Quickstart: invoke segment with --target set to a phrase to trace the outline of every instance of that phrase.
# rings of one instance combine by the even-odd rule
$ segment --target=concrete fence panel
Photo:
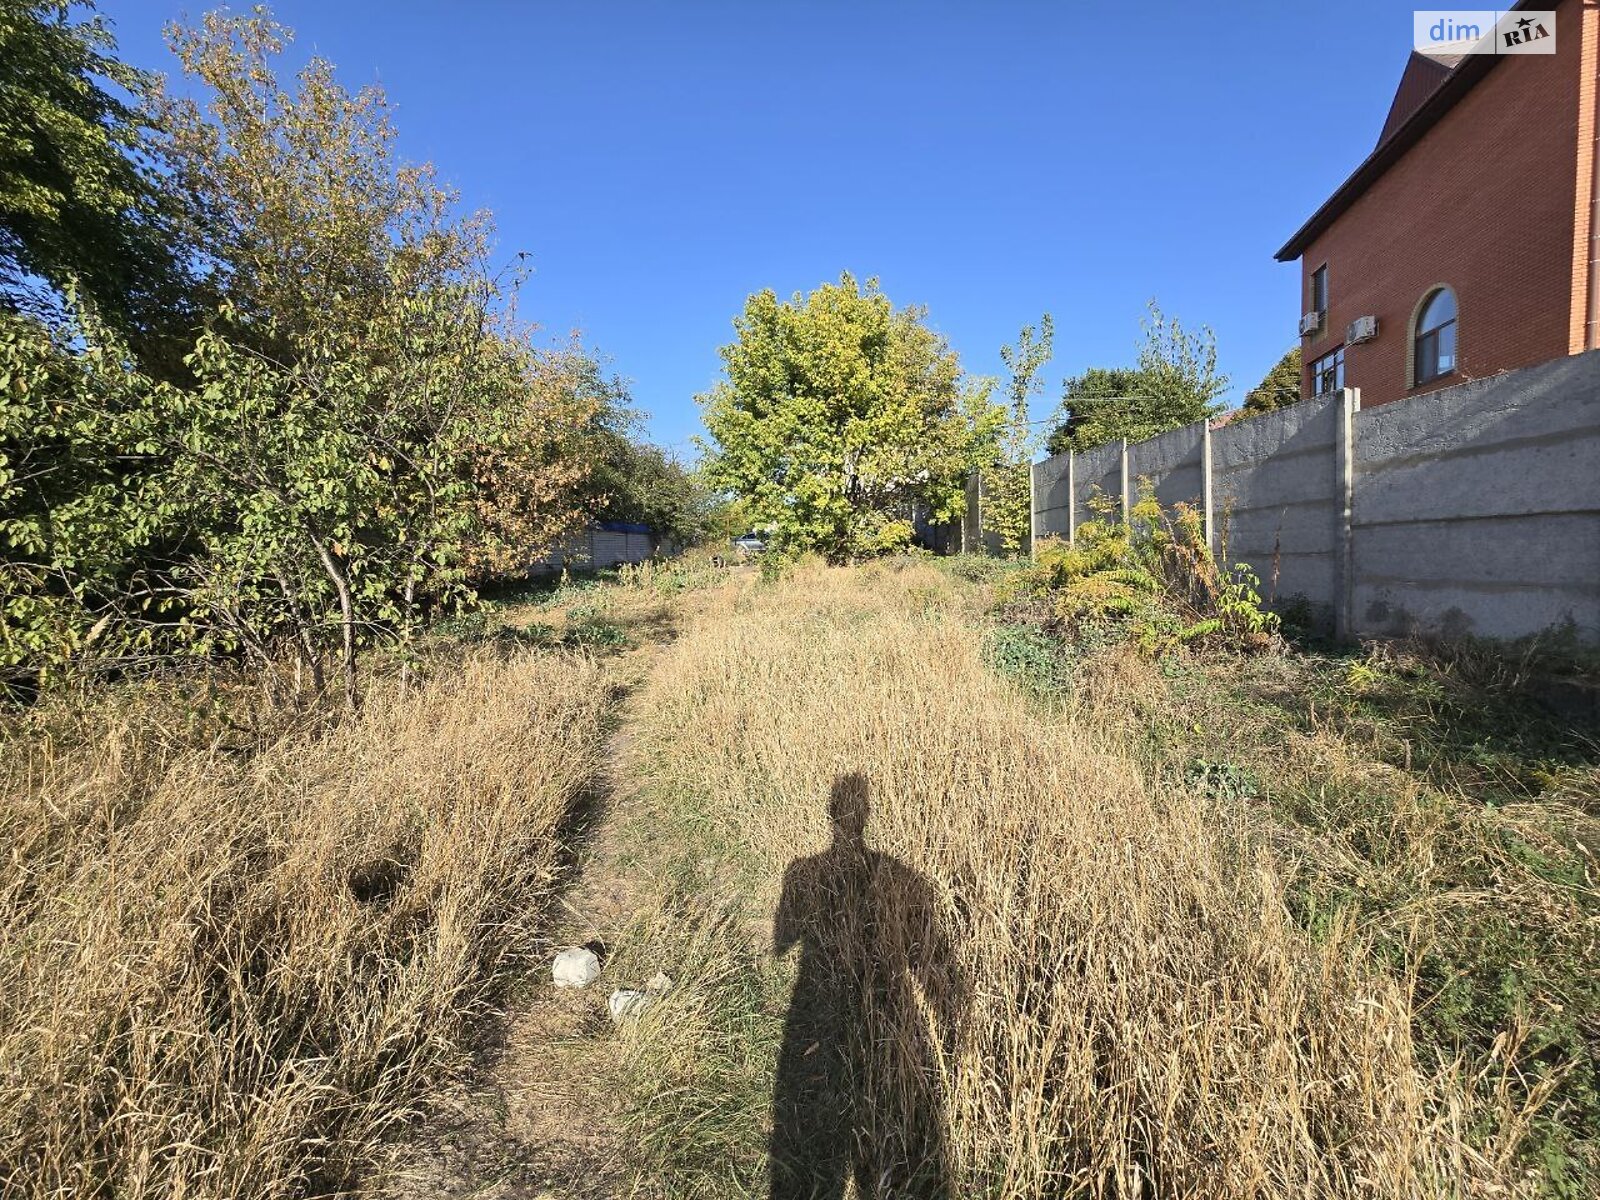
[[[1139,480],[1147,478],[1153,483],[1156,498],[1165,509],[1181,502],[1200,508],[1204,501],[1206,468],[1203,457],[1206,438],[1205,422],[1201,422],[1166,432],[1144,442],[1130,444],[1128,450],[1130,483],[1137,495]]]
[[[1067,538],[1071,531],[1070,509],[1072,500],[1071,456],[1067,454],[1053,456],[1033,465],[1035,520],[1034,529],[1039,537],[1052,536]]]
[[[1262,579],[1264,597],[1275,604],[1303,596],[1321,618],[1332,618],[1335,600],[1339,533],[1338,486],[1336,458],[1340,397],[1307,400],[1261,416],[1236,420],[1211,434],[1214,503],[1219,545],[1229,561],[1249,563]]]
[[[1590,352],[1359,412],[1355,418],[1352,617],[1355,633],[1384,635],[1418,632],[1510,638],[1569,623],[1589,639],[1600,635],[1600,354]]]
[[[1118,442],[1105,445],[1074,455],[1074,475],[1073,500],[1075,513],[1074,528],[1096,516],[1088,502],[1097,490],[1119,501],[1123,495],[1123,444]]]

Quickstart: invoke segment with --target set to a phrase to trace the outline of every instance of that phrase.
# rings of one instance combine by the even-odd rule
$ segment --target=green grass
[[[1600,815],[1593,786],[1600,766],[1600,728],[1584,726],[1549,709],[1545,701],[1545,673],[1514,660],[1499,659],[1483,647],[1456,655],[1436,650],[1377,647],[1358,653],[1311,653],[1291,659],[1305,668],[1287,679],[1288,689],[1269,677],[1256,682],[1256,694],[1305,726],[1311,721],[1332,722],[1344,735],[1367,744],[1377,759],[1492,806],[1554,795],[1590,803],[1590,815]]]

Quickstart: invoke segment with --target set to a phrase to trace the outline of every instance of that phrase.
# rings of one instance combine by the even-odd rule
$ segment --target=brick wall
[[[1575,353],[1600,344],[1600,312],[1593,311],[1588,301],[1593,285],[1590,272],[1600,244],[1600,231],[1593,224],[1596,140],[1600,130],[1597,126],[1597,105],[1600,101],[1600,0],[1586,0],[1582,5],[1583,42],[1579,62],[1579,96],[1576,186],[1576,210],[1578,218],[1574,224],[1574,267],[1572,283],[1572,313],[1569,352]]]
[[[1589,174],[1592,163],[1595,7],[1600,0],[1566,0],[1557,7],[1557,54],[1503,57],[1438,123],[1308,247],[1302,258],[1303,311],[1309,307],[1311,273],[1327,263],[1329,306],[1325,331],[1301,340],[1306,365],[1339,346],[1349,321],[1368,314],[1379,318],[1378,338],[1346,349],[1346,385],[1361,389],[1365,407],[1557,357],[1582,348],[1581,327],[1586,316]],[[1457,373],[1407,391],[1412,318],[1422,296],[1441,282],[1454,289],[1459,304]]]

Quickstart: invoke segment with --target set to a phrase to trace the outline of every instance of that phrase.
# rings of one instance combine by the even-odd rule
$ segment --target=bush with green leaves
[[[1089,503],[1096,516],[1077,528],[1074,541],[1041,540],[1032,566],[1003,582],[1001,602],[1030,598],[1046,605],[1048,624],[1071,636],[1115,626],[1145,653],[1159,655],[1187,645],[1206,645],[1241,651],[1264,649],[1276,640],[1278,616],[1262,607],[1259,579],[1246,563],[1221,563],[1209,544],[1200,512],[1180,502],[1169,512],[1162,509],[1147,481],[1142,481],[1140,496],[1123,520],[1117,501],[1098,492]]]
[[[88,653],[121,671],[141,655],[244,653],[270,672],[287,656],[319,687],[331,669],[355,699],[357,651],[375,641],[406,641],[424,616],[466,601],[474,572],[524,556],[537,540],[571,521],[582,465],[568,442],[583,400],[537,383],[542,368],[529,348],[499,333],[464,288],[401,297],[364,324],[358,337],[323,330],[290,337],[292,361],[278,361],[215,330],[202,334],[187,362],[196,382],[182,387],[140,374],[111,335],[91,322],[54,334],[30,318],[7,319],[0,327],[0,662],[14,683],[82,665]]]

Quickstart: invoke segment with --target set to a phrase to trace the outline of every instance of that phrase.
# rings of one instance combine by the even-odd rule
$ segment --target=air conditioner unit
[[[1378,322],[1376,316],[1362,316],[1351,322],[1347,330],[1346,344],[1355,344],[1371,340],[1377,336],[1378,328]]]
[[[1300,320],[1299,331],[1302,336],[1318,331],[1321,326],[1321,313],[1317,311],[1310,311],[1303,314]]]

